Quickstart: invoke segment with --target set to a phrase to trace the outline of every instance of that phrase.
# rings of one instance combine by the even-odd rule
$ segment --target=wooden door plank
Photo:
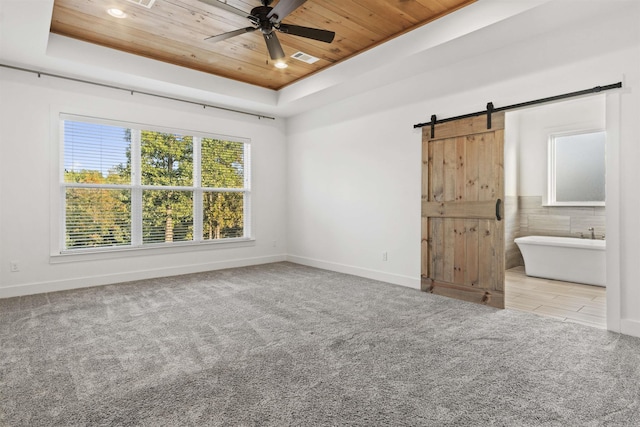
[[[493,133],[486,133],[481,135],[477,138],[478,148],[478,200],[491,200],[495,199],[494,173],[493,160],[494,162],[493,143]]]
[[[491,289],[495,288],[494,276],[497,272],[495,270],[496,266],[495,259],[497,255],[496,253],[496,249],[493,244],[495,235],[495,221],[481,220],[479,223],[479,232],[478,234],[479,244],[478,248],[480,257],[478,280],[478,286],[482,289]]]
[[[470,302],[487,305],[498,308],[504,308],[504,293],[500,291],[495,291],[480,289],[475,289],[436,280],[425,281],[423,286],[426,292]]]
[[[494,149],[493,153],[494,157],[493,161],[496,192],[495,198],[502,198],[502,203],[501,216],[502,220],[495,223],[496,228],[495,237],[495,245],[500,249],[500,254],[495,261],[496,262],[495,289],[504,292],[505,270],[506,266],[505,241],[505,220],[504,209],[505,205],[504,180],[504,130],[500,129],[495,132],[493,138]]]
[[[492,128],[487,130],[487,116],[483,114],[472,118],[465,119],[436,124],[434,131],[434,137],[431,139],[431,126],[422,127],[423,139],[429,141],[481,133],[488,132],[493,132],[497,130],[504,129],[504,112],[500,112],[492,114]]]
[[[450,244],[447,242],[454,242],[456,234],[455,220],[451,218],[445,218],[443,221],[444,234],[446,243],[443,248],[443,280],[447,282],[454,282],[455,273],[454,269],[455,263],[455,245]]]
[[[429,144],[429,150],[430,154],[429,159],[429,175],[430,189],[429,200],[434,201],[443,201],[444,189],[444,141],[440,140],[438,141],[434,141]]]
[[[444,174],[444,190],[443,201],[453,201],[456,199],[457,179],[457,162],[456,158],[457,152],[457,143],[456,139],[448,139],[444,141],[444,155],[443,162]]]
[[[504,130],[497,130],[493,137],[493,145],[494,145],[492,162],[494,170],[493,171],[493,175],[495,177],[495,192],[494,199],[501,198],[504,200],[505,196],[504,191],[504,150],[503,146],[504,134]]]
[[[421,277],[427,280],[430,276],[430,249],[428,241],[429,237],[429,221],[428,217],[422,217],[421,224]],[[422,141],[422,201],[428,201],[429,193],[429,145],[428,141]],[[421,286],[422,290],[425,290],[424,283]]]
[[[487,201],[459,202],[422,202],[422,216],[431,217],[466,218],[470,218],[495,219],[495,200]]]
[[[443,225],[443,220],[440,218],[433,218],[429,220],[429,226],[430,230],[429,237],[430,251],[429,249],[430,257],[430,266],[429,270],[431,278],[438,280],[443,280],[443,250],[444,246]]]
[[[504,291],[504,274],[506,266],[505,256],[504,251],[500,251],[500,255],[496,257],[496,273],[494,277],[495,283],[494,289]],[[496,238],[495,243],[498,248],[505,248],[504,231],[504,222],[502,222],[501,225],[497,225],[496,230]]]
[[[465,179],[466,144],[466,137],[457,137],[456,140],[456,194],[455,201],[463,200],[466,186]]]
[[[466,255],[465,264],[465,275],[464,284],[470,287],[477,287],[479,278],[479,263],[478,256],[479,252],[478,227],[478,220],[472,219],[467,219],[465,222],[465,227],[466,231],[465,236],[465,251]]]
[[[457,218],[453,220],[454,222],[454,230],[455,234],[454,239],[454,278],[453,283],[464,283],[465,271],[466,266],[464,260],[466,259],[465,244],[466,239],[465,236],[466,232],[465,225],[465,220]]]
[[[465,191],[464,200],[469,202],[472,201],[478,201],[479,191],[478,185],[479,175],[479,154],[478,150],[479,146],[476,136],[467,136],[466,141],[465,177]]]
[[[421,276],[426,279],[430,274],[429,270],[430,250],[428,241],[429,235],[429,219],[426,217],[422,217],[421,221],[422,225],[422,229],[421,231],[422,235],[421,242]]]
[[[422,193],[422,200],[423,202],[428,200],[429,194],[429,145],[427,141],[423,141],[422,144],[422,190],[421,195]]]

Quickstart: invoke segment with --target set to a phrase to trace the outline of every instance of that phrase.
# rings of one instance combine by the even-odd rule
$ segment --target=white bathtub
[[[603,240],[596,240],[565,237],[539,236],[516,237],[515,242],[518,246],[523,256],[525,264],[525,273],[530,276],[601,286],[606,286],[606,263],[605,256],[607,243]]]

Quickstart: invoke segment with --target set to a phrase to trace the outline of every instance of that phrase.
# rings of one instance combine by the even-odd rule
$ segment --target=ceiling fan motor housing
[[[273,30],[273,24],[268,16],[273,8],[268,6],[259,6],[252,9],[251,13],[251,17],[256,18],[253,22],[258,25],[259,28],[263,34],[270,34]]]

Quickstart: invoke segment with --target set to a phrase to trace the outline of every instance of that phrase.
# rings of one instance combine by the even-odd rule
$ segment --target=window
[[[63,209],[63,234],[62,251],[77,251],[96,248],[143,247],[248,238],[250,234],[249,220],[250,214],[249,143],[240,139],[231,140],[217,136],[163,129],[68,116],[63,116],[61,121],[63,148],[63,172],[61,178],[61,193]]]
[[[605,151],[606,133],[602,131],[590,132],[551,135],[549,145],[549,205],[572,206],[605,206]]]

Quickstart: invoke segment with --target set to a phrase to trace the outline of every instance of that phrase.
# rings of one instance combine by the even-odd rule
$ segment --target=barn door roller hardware
[[[491,129],[492,125],[491,121],[492,119],[492,114],[494,110],[494,106],[492,102],[488,102],[490,103],[487,103],[487,129]]]
[[[437,117],[435,114],[431,116],[431,138],[435,138],[435,125],[437,122]]]
[[[503,107],[495,108],[492,102],[487,103],[486,110],[444,119],[437,119],[435,114],[431,116],[431,121],[423,123],[415,124],[413,128],[419,128],[427,126],[431,126],[431,138],[435,138],[435,125],[441,123],[483,115],[487,114],[487,129],[491,129],[492,114],[503,111],[556,101],[569,98],[577,97],[600,92],[608,90],[622,88],[622,82],[602,86],[598,86],[588,89],[540,99],[511,105]]]

